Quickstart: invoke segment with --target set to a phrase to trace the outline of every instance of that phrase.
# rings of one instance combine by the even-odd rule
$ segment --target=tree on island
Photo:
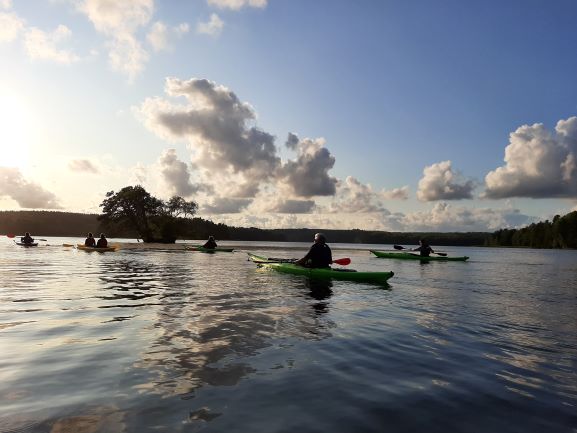
[[[100,205],[103,214],[97,218],[106,226],[135,231],[144,242],[151,242],[174,243],[178,236],[188,232],[190,228],[190,220],[198,210],[198,204],[193,201],[187,201],[181,197],[175,196],[166,201],[154,197],[141,186],[127,186],[117,192],[111,191],[107,193],[106,197]]]

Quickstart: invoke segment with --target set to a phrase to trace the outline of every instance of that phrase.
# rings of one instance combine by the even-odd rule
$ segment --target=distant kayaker
[[[207,241],[202,247],[206,249],[213,249],[217,248],[217,244],[213,236],[209,236],[208,240]]]
[[[314,244],[310,248],[307,254],[302,258],[295,262],[298,265],[311,268],[328,268],[332,262],[332,253],[330,247],[326,243],[326,237],[321,233],[316,233],[314,239]]]
[[[25,236],[21,237],[21,243],[28,244],[32,244],[34,241],[34,237],[33,239],[28,231],[27,233],[26,231]]]
[[[105,248],[109,245],[108,244],[107,240],[104,234],[101,234],[100,237],[97,242],[96,247],[99,248]]]
[[[96,245],[96,241],[92,233],[89,232],[87,237],[85,240],[84,245],[88,247],[95,247]]]
[[[434,250],[432,249],[427,241],[423,239],[419,240],[419,242],[420,246],[412,250],[414,251],[418,251],[420,252],[420,256],[429,257],[431,253],[434,253]]]

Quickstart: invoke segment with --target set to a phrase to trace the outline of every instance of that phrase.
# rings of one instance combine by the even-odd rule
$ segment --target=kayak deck
[[[452,257],[442,256],[420,256],[422,255],[406,252],[401,252],[368,250],[377,257],[380,258],[398,259],[407,260],[435,261],[465,261],[470,258],[467,256],[456,256]]]
[[[92,247],[86,246],[82,244],[77,244],[77,249],[88,252],[113,252],[117,250],[117,246],[99,247]]]
[[[26,243],[20,242],[16,242],[15,241],[16,245],[26,247],[36,247],[38,246],[38,242]]]
[[[347,269],[333,268],[309,268],[297,265],[287,260],[286,262],[270,261],[267,257],[259,256],[254,254],[248,253],[250,260],[262,267],[274,270],[283,273],[306,276],[311,278],[326,279],[335,279],[362,282],[384,283],[395,274],[392,272],[365,272]]]

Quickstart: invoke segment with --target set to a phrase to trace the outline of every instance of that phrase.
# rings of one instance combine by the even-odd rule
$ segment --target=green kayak
[[[283,273],[307,276],[311,278],[326,279],[335,279],[362,282],[384,283],[395,274],[392,272],[361,272],[356,270],[328,268],[308,268],[288,262],[271,261],[266,257],[250,254],[249,252],[249,259],[260,266]]]
[[[467,256],[457,256],[453,257],[441,256],[421,256],[418,254],[406,252],[390,252],[384,251],[368,250],[372,253],[379,258],[384,258],[397,259],[410,260],[433,261],[465,261],[470,258]]]
[[[196,251],[209,253],[220,252],[232,252],[235,250],[232,248],[223,248],[219,247],[211,249],[209,248],[204,248],[204,247],[200,245],[196,245],[194,246],[186,246],[185,249],[191,251]]]

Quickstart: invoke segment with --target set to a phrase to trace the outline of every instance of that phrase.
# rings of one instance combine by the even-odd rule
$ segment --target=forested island
[[[577,211],[573,211],[563,216],[556,215],[552,221],[547,220],[542,222],[534,223],[526,227],[519,229],[505,229],[499,230],[487,236],[485,244],[487,246],[527,247],[534,248],[577,248]]]

